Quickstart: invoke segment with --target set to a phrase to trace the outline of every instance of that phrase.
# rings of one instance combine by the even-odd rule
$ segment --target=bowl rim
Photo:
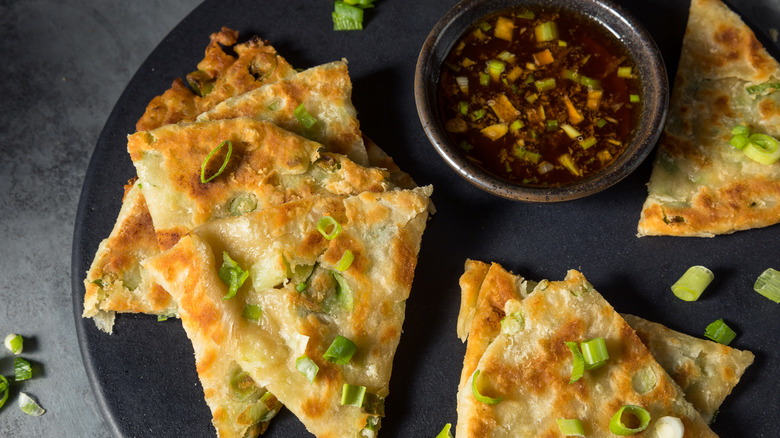
[[[453,170],[473,185],[483,190],[507,199],[530,202],[556,202],[578,199],[604,190],[619,182],[635,170],[651,152],[659,138],[668,113],[669,83],[663,58],[653,38],[638,19],[623,8],[609,0],[462,0],[447,11],[431,30],[420,51],[415,69],[414,90],[417,112],[427,137],[438,153]],[[500,11],[522,6],[559,8],[587,16],[616,37],[625,47],[634,60],[642,82],[643,104],[639,122],[633,133],[631,142],[617,160],[594,175],[571,184],[548,187],[523,186],[501,178],[472,163],[447,137],[438,111],[437,92],[441,62],[466,29],[480,18]]]

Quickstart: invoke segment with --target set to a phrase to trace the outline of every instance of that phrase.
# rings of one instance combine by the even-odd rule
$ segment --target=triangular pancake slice
[[[710,341],[689,336],[633,315],[622,315],[650,351],[654,358],[683,390],[685,397],[709,424],[725,398],[739,381],[746,368],[754,361],[752,352],[739,350]],[[467,260],[460,283],[463,300],[458,320],[460,339],[468,342],[458,391],[463,391],[469,378],[477,368],[477,364],[490,343],[500,333],[502,320],[506,315],[504,309],[507,300],[522,300],[537,284],[505,270],[502,266],[496,263],[489,264],[474,260]],[[462,333],[461,326],[465,327]]]
[[[767,165],[756,162],[729,144],[732,129],[739,124],[749,127],[751,132],[780,137],[780,64],[768,54],[745,23],[719,0],[692,0],[689,17],[665,128],[660,140],[638,228],[638,235],[711,236],[742,230],[767,226],[780,222],[780,161]],[[749,88],[757,85],[763,87],[760,91]]]
[[[193,320],[199,333],[210,338],[259,384],[265,386],[317,436],[354,437],[365,428],[378,428],[377,422],[383,414],[382,401],[387,395],[393,356],[400,337],[406,300],[410,291],[420,243],[426,220],[430,186],[413,190],[378,193],[365,192],[353,197],[313,196],[238,217],[208,222],[183,238],[169,251],[146,262],[145,266],[172,295],[182,310],[182,317]],[[240,266],[250,271],[250,277],[233,298],[222,299],[229,290],[218,274],[226,253]],[[342,365],[326,360],[323,355],[337,336],[343,336],[356,344],[356,351],[348,363]],[[345,384],[364,387],[367,394],[361,407],[341,404]],[[316,226],[324,216],[332,217],[343,229],[334,239],[328,241]],[[296,368],[296,362],[304,354],[320,368],[312,382]],[[245,317],[247,306],[258,306],[263,311],[257,321]],[[337,266],[348,249],[355,260],[342,271]]]
[[[577,419],[581,421],[587,436],[611,436],[609,425],[612,415],[625,405],[635,405],[646,409],[654,420],[666,416],[675,416],[684,423],[686,437],[700,437],[715,436],[695,409],[686,401],[682,392],[656,361],[632,329],[577,271],[569,271],[565,280],[558,282],[540,282],[529,296],[520,301],[508,300],[503,313],[516,316],[517,324],[507,324],[486,350],[477,365],[479,375],[477,386],[483,394],[493,398],[503,397],[499,403],[489,404],[478,401],[471,390],[463,390],[459,392],[457,437],[511,437],[559,436],[558,419]],[[610,357],[603,367],[588,371],[576,382],[570,383],[573,359],[566,342],[579,342],[598,337],[605,338]],[[654,386],[639,389],[632,378],[637,375],[653,376]],[[476,371],[469,378],[465,386],[470,389]]]
[[[231,216],[319,193],[350,195],[366,191],[381,191],[390,187],[387,172],[380,169],[364,168],[341,155],[320,152],[322,145],[299,136],[268,122],[244,118],[175,125],[168,125],[149,132],[139,132],[128,137],[128,149],[137,171],[161,248],[170,248],[180,237],[201,224],[214,219]],[[209,161],[204,171],[202,167],[213,150],[226,141],[231,141],[232,151],[228,159],[229,148],[225,145]],[[203,183],[202,174],[214,175],[227,159],[227,164],[223,172],[210,182]]]

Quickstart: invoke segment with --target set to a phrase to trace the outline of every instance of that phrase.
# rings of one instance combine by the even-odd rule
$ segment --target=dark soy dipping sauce
[[[596,173],[611,163],[622,153],[630,139],[641,109],[641,88],[633,61],[616,38],[596,23],[565,11],[546,9],[535,10],[517,9],[489,16],[475,23],[453,47],[442,66],[439,87],[439,107],[448,134],[470,159],[494,175],[523,185],[548,187],[572,183]]]

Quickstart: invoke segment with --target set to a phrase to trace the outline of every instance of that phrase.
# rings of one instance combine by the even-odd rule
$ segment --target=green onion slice
[[[597,143],[597,140],[594,135],[589,137],[579,142],[580,146],[584,149],[588,149],[589,148]]]
[[[343,386],[342,393],[341,405],[349,405],[358,407],[362,407],[364,398],[366,393],[366,387],[358,385],[353,385],[345,383]]]
[[[230,157],[232,153],[232,142],[229,140],[225,140],[218,146],[209,153],[204,160],[201,166],[201,174],[200,178],[202,183],[206,183],[209,182],[218,176],[224,171],[228,164]],[[218,171],[208,178],[205,177],[205,172],[208,164],[213,155],[217,153],[226,143],[228,147],[228,151],[226,155],[222,165]]]
[[[630,94],[629,99],[631,103],[636,103],[640,102],[640,96],[636,94]]]
[[[318,373],[319,369],[318,365],[310,358],[305,354],[296,359],[296,368],[299,372],[305,376],[310,383],[312,383]]]
[[[584,427],[579,419],[562,419],[557,419],[557,422],[562,435],[567,436],[574,436],[583,437],[585,436]]]
[[[775,138],[765,134],[756,133],[749,136],[750,143],[746,144],[743,150],[746,156],[764,165],[772,165],[780,159],[780,142]]]
[[[535,32],[535,37],[538,42],[543,42],[550,41],[554,40],[558,38],[558,31],[556,23],[551,21],[552,22],[548,22],[542,23],[536,26],[534,30]]]
[[[736,333],[729,327],[725,323],[722,318],[713,322],[706,327],[704,335],[708,338],[723,345],[727,345],[736,337]]]
[[[500,403],[503,399],[503,397],[493,398],[483,395],[479,392],[477,384],[477,380],[480,374],[480,370],[476,370],[473,375],[472,380],[472,392],[475,398],[480,402],[486,404],[492,405]]]
[[[348,284],[341,274],[333,271],[333,275],[338,284],[337,293],[338,300],[340,301],[347,310],[352,310],[353,306],[353,297],[352,292]]]
[[[20,381],[27,380],[32,378],[32,369],[30,363],[26,360],[20,357],[14,357],[14,367],[15,381]]]
[[[237,367],[232,374],[229,383],[229,397],[234,400],[240,402],[244,402],[250,400],[255,400],[259,397],[260,389],[249,375],[248,373]]]
[[[597,127],[600,128],[604,127],[608,122],[605,119],[601,118],[596,123]]]
[[[759,276],[754,285],[754,290],[767,298],[777,303],[780,303],[780,272],[774,269],[770,268],[766,270]]]
[[[317,121],[307,110],[303,103],[294,109],[294,115],[300,124],[307,130],[311,128]]]
[[[451,432],[451,423],[447,423],[441,431],[437,434],[436,438],[453,438],[453,436]]]
[[[528,19],[532,20],[536,17],[534,12],[526,10],[526,11],[517,12],[515,15],[518,18]]]
[[[714,278],[714,274],[706,267],[697,265],[689,268],[670,288],[677,297],[685,301],[696,301],[701,295],[707,286],[711,283]]]
[[[768,90],[780,90],[780,83],[772,82],[768,82],[749,86],[746,87],[746,91],[750,94],[762,93]]]
[[[574,342],[565,342],[565,343],[572,353],[573,357],[572,371],[571,373],[570,384],[574,383],[582,377],[584,373],[585,365],[584,359],[579,347],[578,343]]]
[[[617,76],[621,78],[630,78],[632,75],[632,67],[628,66],[629,67],[619,67],[617,71]]]
[[[32,416],[39,416],[46,412],[37,402],[28,395],[26,393],[20,392],[18,402],[20,409],[26,414]]]
[[[354,254],[349,250],[345,250],[345,251],[341,258],[335,266],[337,270],[342,272],[347,270],[351,265],[354,260]]]
[[[617,435],[632,435],[642,431],[647,428],[651,419],[650,413],[644,408],[634,405],[625,405],[618,410],[613,416],[610,421],[609,427],[611,432]],[[638,427],[632,428],[628,427],[623,421],[623,415],[626,414],[631,415],[640,421]]]
[[[357,348],[354,342],[347,338],[339,335],[337,336],[323,355],[323,358],[331,362],[341,365],[346,365],[357,350]]]
[[[302,282],[295,286],[296,291],[301,292],[303,292],[307,287],[306,283],[304,282]]]
[[[226,300],[234,297],[239,289],[244,283],[249,276],[249,271],[243,269],[228,255],[226,251],[223,251],[223,263],[219,271],[219,276],[222,281],[229,286],[228,293],[221,299]]]
[[[561,128],[571,139],[579,138],[578,137],[582,135],[577,129],[572,126],[568,124],[563,124],[562,123]]]
[[[0,375],[0,391],[3,395],[0,398],[0,409],[4,405],[8,398],[9,392],[9,385],[7,379],[2,375]]]
[[[604,337],[598,337],[581,343],[580,346],[585,364],[585,368],[589,370],[599,367],[606,363],[609,355]]]
[[[524,329],[524,318],[523,314],[519,311],[517,311],[505,316],[500,322],[501,324],[501,332],[509,334],[515,334]]]
[[[248,304],[243,307],[242,313],[242,317],[247,320],[255,322],[258,322],[261,317],[263,312],[261,306],[256,304]]]
[[[547,78],[535,81],[534,84],[536,86],[537,90],[541,92],[550,90],[556,88],[556,82],[554,78]]]
[[[338,236],[341,233],[342,229],[341,225],[333,218],[330,216],[324,216],[317,222],[317,229],[327,240],[331,240]],[[332,227],[330,232],[326,231],[331,227]]]
[[[480,84],[484,86],[488,86],[490,82],[490,76],[489,74],[480,72],[479,75],[479,80]]]
[[[732,129],[731,134],[736,136],[737,135],[741,135],[748,136],[750,135],[750,131],[749,127],[739,124],[741,125],[737,125]]]
[[[4,343],[5,347],[14,354],[20,354],[23,350],[23,339],[21,335],[11,333],[5,337]]]
[[[655,422],[654,427],[655,436],[659,438],[683,438],[684,434],[684,425],[681,419],[673,416],[665,416],[660,418]]]
[[[740,135],[735,135],[730,139],[729,144],[731,144],[735,149],[742,150],[749,143],[750,143],[749,137],[746,135],[738,134]]]
[[[333,31],[355,30],[359,30],[363,29],[363,9],[349,4],[343,1],[335,1],[334,10],[332,13],[333,27]]]

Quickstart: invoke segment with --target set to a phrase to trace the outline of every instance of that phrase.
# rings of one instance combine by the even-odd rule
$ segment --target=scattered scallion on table
[[[451,432],[451,427],[452,427],[451,423],[447,423],[439,433],[440,434],[437,434],[436,438],[453,438],[453,436]]]
[[[11,333],[5,337],[4,343],[5,347],[15,355],[20,354],[23,350],[23,339],[21,335]]]
[[[14,357],[14,367],[15,381],[19,382],[20,381],[27,380],[32,378],[32,368],[30,362],[20,357]]]
[[[736,334],[721,318],[713,322],[706,327],[704,335],[708,338],[723,345],[728,345],[736,336]]]
[[[26,414],[32,416],[39,416],[46,412],[37,402],[24,392],[20,392],[18,402],[20,409]]]
[[[714,274],[706,267],[697,265],[689,268],[683,275],[683,276],[674,283],[671,288],[675,296],[685,301],[696,301],[714,278]]]
[[[755,291],[776,303],[780,303],[780,271],[770,268],[762,273],[755,282],[754,287]]]

